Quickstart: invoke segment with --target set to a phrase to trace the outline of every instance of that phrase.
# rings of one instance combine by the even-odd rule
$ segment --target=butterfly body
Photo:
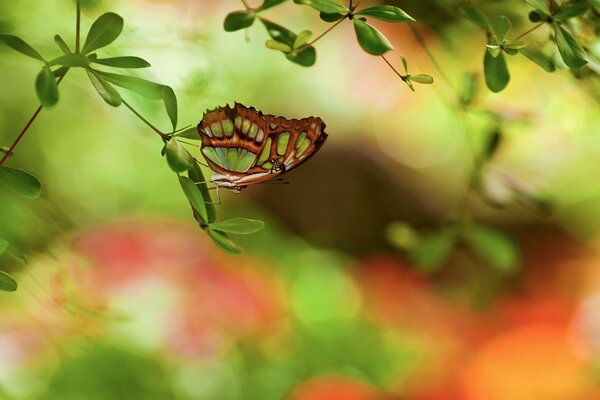
[[[198,127],[202,142],[201,152],[211,168],[215,173],[211,180],[218,186],[236,191],[240,191],[250,185],[265,182],[289,171],[315,154],[326,140],[325,125],[321,118],[315,117],[300,119],[290,119],[265,114],[253,108],[236,103],[233,108],[227,106],[206,112]]]

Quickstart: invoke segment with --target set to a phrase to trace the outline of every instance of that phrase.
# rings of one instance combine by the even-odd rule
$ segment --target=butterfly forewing
[[[225,106],[206,113],[198,128],[202,139],[201,152],[213,170],[218,173],[219,179],[215,180],[216,184],[225,183],[223,186],[239,189],[247,185],[264,181],[291,170],[314,154],[322,145],[328,136],[324,131],[325,125],[319,117],[312,117],[299,120],[272,116],[236,103],[234,107]]]

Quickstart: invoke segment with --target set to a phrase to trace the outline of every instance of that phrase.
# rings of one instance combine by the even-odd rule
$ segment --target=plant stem
[[[398,71],[397,70],[387,59],[384,55],[382,55],[380,56],[393,71],[394,73],[404,81],[406,81],[407,78]]]
[[[0,166],[2,166],[11,154],[13,154],[14,150],[24,136],[27,132],[42,110],[44,106],[40,105],[35,111],[25,126],[19,134],[6,153],[0,161]],[[66,75],[68,71],[57,79],[57,85],[59,85]]]
[[[255,10],[254,9],[250,7],[246,0],[241,0],[241,1],[246,9],[246,10],[251,11]]]
[[[517,41],[521,39],[527,35],[533,32],[539,28],[547,22],[545,21],[543,21],[541,22],[532,28],[523,33],[513,40]]]
[[[77,0],[76,11],[76,42],[75,51],[76,53],[80,53],[80,27],[81,23],[80,19],[81,15],[80,0]]]
[[[349,16],[346,16],[338,21],[324,32],[317,37],[315,39],[301,47],[294,50],[298,53],[312,46],[318,41],[338,26],[343,22],[345,21],[345,19]]]
[[[122,100],[122,103],[137,117],[158,134],[165,143],[169,141],[170,140],[170,136],[164,133],[147,120],[128,103],[124,100]]]

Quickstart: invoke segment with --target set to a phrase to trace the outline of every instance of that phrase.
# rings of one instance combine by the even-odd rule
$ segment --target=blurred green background
[[[437,84],[410,92],[379,58],[364,54],[355,42],[352,25],[343,25],[319,42],[317,65],[302,69],[263,45],[268,36],[258,25],[245,34],[223,32],[222,21],[229,12],[243,7],[235,0],[89,0],[83,9],[83,32],[102,13],[112,10],[125,18],[125,32],[102,56],[136,54],[153,64],[139,76],[172,86],[178,94],[182,125],[197,125],[205,110],[237,101],[269,113],[294,118],[317,115],[326,121],[329,138],[318,155],[286,176],[291,185],[258,185],[238,194],[223,193],[222,215],[263,219],[268,226],[257,234],[239,239],[246,253],[235,258],[224,254],[199,230],[177,180],[160,155],[161,141],[123,107],[114,109],[99,99],[82,71],[71,71],[60,86],[61,100],[54,109],[44,110],[6,165],[22,168],[38,176],[43,184],[43,199],[26,202],[0,190],[0,234],[18,245],[30,259],[26,266],[8,258],[0,261],[20,281],[17,293],[0,295],[0,399],[354,400],[359,399],[600,399],[600,282],[597,232],[600,225],[600,186],[596,185],[600,157],[600,107],[591,92],[565,70],[548,75],[522,57],[510,60],[512,82],[501,95],[480,90],[476,106],[502,116],[504,139],[492,161],[483,170],[481,191],[505,206],[498,208],[474,193],[468,204],[469,219],[506,231],[519,248],[519,269],[506,275],[459,247],[441,269],[427,274],[391,244],[390,226],[401,221],[425,232],[435,230],[459,207],[473,162],[473,150],[485,142],[491,123],[479,114],[462,114],[447,99],[452,95],[406,26],[377,23],[397,49],[387,57],[398,67],[403,53],[414,71],[435,75]],[[459,83],[464,72],[481,71],[483,34],[457,14],[458,1],[415,1],[393,2],[424,23],[423,37],[451,80]],[[51,37],[58,32],[72,44],[75,13],[73,0],[0,2],[0,31],[21,36],[45,54],[59,56]],[[0,50],[0,145],[9,145],[38,105],[32,85],[40,65],[2,46]],[[273,9],[268,16],[297,32],[306,28],[318,33],[327,28],[313,10],[290,3]],[[491,15],[508,12],[518,32],[528,28],[526,3],[515,1],[481,1]],[[165,131],[170,125],[160,104],[127,93],[123,96]],[[516,200],[513,189],[552,202],[551,215]],[[198,147],[189,146],[190,153],[199,157]]]

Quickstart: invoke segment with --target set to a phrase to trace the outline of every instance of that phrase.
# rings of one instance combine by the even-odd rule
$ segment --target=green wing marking
[[[253,153],[245,149],[220,147],[205,147],[201,150],[205,156],[221,168],[232,172],[245,173],[255,164],[257,156]]]

